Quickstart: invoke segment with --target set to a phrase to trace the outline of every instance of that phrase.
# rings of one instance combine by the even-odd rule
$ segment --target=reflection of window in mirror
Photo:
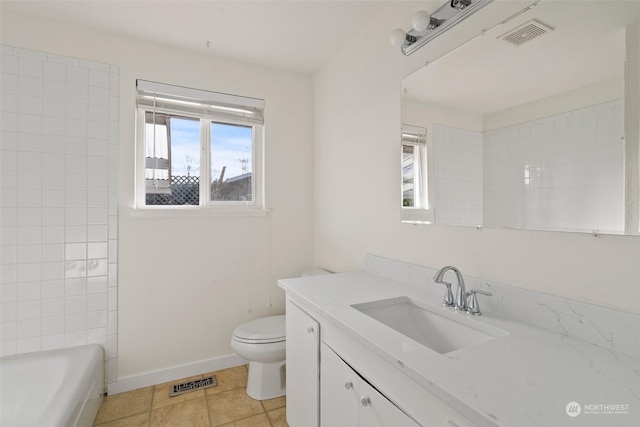
[[[402,205],[402,220],[409,222],[431,222],[433,218],[433,211],[429,202],[430,198],[427,161],[427,132],[426,128],[408,125],[402,125],[402,150],[401,163],[402,171],[401,186],[402,196],[401,201]]]
[[[402,203],[402,207],[415,207],[416,197],[415,193],[416,189],[414,183],[414,177],[419,174],[419,158],[418,154],[419,148],[413,145],[407,144],[402,144],[402,192],[403,196]]]

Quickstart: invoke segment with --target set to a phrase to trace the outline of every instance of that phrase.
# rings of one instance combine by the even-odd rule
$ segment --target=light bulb
[[[406,38],[406,34],[404,30],[397,28],[390,33],[390,40],[391,44],[397,47],[401,47],[404,42]]]
[[[415,13],[412,18],[412,26],[415,31],[421,32],[427,29],[430,23],[431,17],[429,13],[423,10],[422,10]]]

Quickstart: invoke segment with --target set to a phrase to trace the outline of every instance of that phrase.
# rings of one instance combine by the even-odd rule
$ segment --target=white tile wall
[[[545,229],[621,233],[624,229],[623,169],[624,159],[624,105],[622,100],[618,100],[485,133],[484,150],[484,191],[485,195],[484,216],[486,225],[500,225],[529,229]]]
[[[435,177],[434,202],[436,222],[442,224],[465,225],[479,225],[483,223],[482,212],[483,190],[482,186],[483,166],[482,160],[483,150],[482,146],[483,140],[482,133],[435,124],[434,129],[434,173]]]
[[[524,229],[535,229],[616,233],[622,233],[624,229],[624,139],[624,101],[617,100],[492,131],[481,133],[438,125],[434,125],[435,191],[436,222],[443,224],[502,226]]]
[[[106,348],[109,383],[116,380],[117,352],[117,184],[119,68],[115,66],[10,47],[2,46],[0,85],[1,97],[0,134],[1,174],[0,287],[1,321],[0,354],[7,355],[93,343],[99,343]]]

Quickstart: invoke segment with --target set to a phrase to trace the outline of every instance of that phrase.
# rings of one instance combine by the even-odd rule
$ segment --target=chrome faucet
[[[444,266],[436,273],[433,279],[435,283],[444,284],[448,288],[443,304],[453,306],[459,310],[466,311],[468,306],[467,301],[467,295],[463,277],[459,270],[452,266]],[[458,283],[455,299],[455,301],[451,301],[452,294],[451,293],[451,284],[443,281],[444,274],[449,270],[455,271]]]
[[[466,290],[463,277],[459,270],[452,266],[444,266],[434,275],[433,279],[435,283],[444,284],[447,289],[443,301],[443,305],[449,306],[453,306],[458,310],[465,311],[469,314],[477,316],[481,314],[476,294],[482,294],[488,296],[492,296],[492,293],[477,289],[471,289],[468,293]],[[444,274],[449,270],[451,270],[455,272],[458,282],[458,286],[455,299],[454,300],[451,288],[451,283],[443,281]]]

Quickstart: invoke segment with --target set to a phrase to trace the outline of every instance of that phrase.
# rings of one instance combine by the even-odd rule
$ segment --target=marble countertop
[[[280,280],[279,284],[292,299],[303,302],[387,362],[472,420],[485,425],[508,426],[614,425],[625,426],[640,425],[640,358],[632,356],[487,311],[481,316],[472,316],[441,305],[441,297],[437,292],[445,289],[435,286],[421,288],[404,284],[363,271]],[[443,354],[434,351],[406,337],[355,309],[350,305],[404,296],[432,305],[434,310],[446,310],[471,324],[478,322],[506,331],[507,335],[473,346]],[[590,416],[569,417],[565,408],[572,402],[579,402],[583,413]]]

